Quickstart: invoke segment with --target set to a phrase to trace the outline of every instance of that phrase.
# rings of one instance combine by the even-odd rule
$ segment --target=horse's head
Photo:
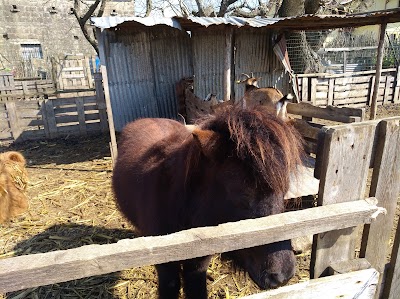
[[[207,176],[203,176],[203,181],[197,181],[197,191],[199,198],[197,202],[207,200],[201,204],[196,203],[197,217],[195,212],[194,226],[208,225],[251,218],[261,217],[284,212],[284,195],[287,191],[289,186],[289,177],[301,160],[301,140],[296,130],[277,117],[275,113],[264,110],[260,107],[255,110],[238,109],[234,107],[229,107],[200,124],[192,133],[197,145],[201,149],[202,157],[198,165]],[[295,267],[295,260],[290,240],[236,251],[228,254],[234,262],[246,270],[254,281],[262,288],[276,287],[286,282],[294,275]],[[204,223],[204,214],[209,218],[210,223]],[[202,206],[208,211],[201,211]]]

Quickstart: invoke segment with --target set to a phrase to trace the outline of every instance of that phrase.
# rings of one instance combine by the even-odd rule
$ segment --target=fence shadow
[[[47,140],[25,141],[11,144],[7,146],[0,147],[0,152],[12,150],[20,151],[26,158],[28,167],[39,167],[43,165],[53,164],[57,165],[68,164],[91,161],[95,159],[102,159],[111,157],[109,145],[109,134],[104,133],[102,134],[90,135],[85,137],[77,136],[69,136],[62,138]]]
[[[102,227],[78,224],[62,224],[52,226],[45,230],[45,231],[17,244],[13,249],[16,255],[20,255],[51,252],[51,251],[71,249],[90,244],[105,244],[114,243],[121,239],[132,238],[136,236],[133,231],[125,229],[108,229]],[[8,299],[15,298],[120,298],[113,294],[112,289],[118,282],[120,278],[120,272],[104,275],[94,276],[66,282],[8,293],[4,297]]]

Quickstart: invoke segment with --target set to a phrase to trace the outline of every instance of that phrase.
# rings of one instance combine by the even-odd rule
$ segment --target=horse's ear
[[[198,145],[205,156],[211,159],[217,158],[218,153],[221,152],[222,146],[222,142],[220,134],[210,130],[204,130],[196,128],[192,132],[195,141]]]

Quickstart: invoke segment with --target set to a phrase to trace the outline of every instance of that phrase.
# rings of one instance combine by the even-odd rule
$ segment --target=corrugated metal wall
[[[177,118],[177,100],[175,92],[175,85],[180,79],[194,75],[194,92],[199,98],[204,98],[210,93],[215,94],[218,99],[223,99],[223,78],[225,54],[225,31],[201,29],[191,32],[191,37],[186,32],[163,26],[155,26],[109,31],[109,36],[113,36],[106,45],[108,54],[106,64],[108,72],[108,80],[115,127],[117,131],[121,130],[125,124],[135,119],[143,117],[154,117]],[[234,34],[234,65],[232,69],[232,81],[240,79],[241,73],[253,73],[258,77],[262,77],[259,83],[260,87],[273,86],[278,88],[285,92],[289,91],[288,77],[284,73],[283,67],[271,48],[271,31],[264,28],[248,28],[237,30]],[[236,101],[243,96],[244,88],[243,84],[234,83],[233,88]]]
[[[216,95],[218,99],[223,99],[223,78],[224,70],[225,48],[225,30],[212,30],[200,29],[192,33],[193,53],[194,75],[194,93],[201,98],[205,98],[210,92]]]
[[[274,87],[279,89],[284,93],[290,92],[288,77],[284,72],[284,68],[279,60],[273,51],[272,44],[272,40],[271,36],[272,32],[270,29],[262,28],[257,29],[253,28],[251,28],[244,30],[236,31],[235,36],[235,81],[242,79],[241,74],[245,73],[249,74],[253,72],[254,76],[261,77],[259,84],[260,87]],[[244,84],[234,84],[235,99],[236,101],[243,97],[244,91]]]
[[[139,30],[121,30],[115,32],[115,40],[110,40],[109,47],[109,53],[107,61],[108,80],[115,127],[117,131],[121,130],[125,124],[135,119],[145,117],[177,118],[177,100],[175,94],[175,83],[182,78],[193,74],[193,68],[191,64],[191,58],[190,39],[187,33],[175,29],[152,27]]]

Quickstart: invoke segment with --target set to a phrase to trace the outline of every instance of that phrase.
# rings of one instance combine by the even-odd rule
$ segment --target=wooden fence
[[[47,93],[46,84],[42,85],[35,84],[36,90],[43,87],[44,92],[37,92],[25,94],[24,92],[20,93],[4,94],[3,100],[0,104],[0,141],[24,141],[34,139],[54,138],[67,135],[84,135],[96,132],[108,132],[108,125],[105,100],[101,80],[101,74],[96,74],[96,91],[80,91],[57,93]]]
[[[375,71],[365,71],[363,72],[337,74],[302,74],[296,76],[299,87],[299,100],[303,102],[307,102],[317,106],[325,106],[329,105],[338,106],[364,107],[370,105],[375,81]],[[400,66],[396,69],[386,69],[382,70],[382,75],[380,81],[377,101],[378,105],[392,103],[400,103]]]
[[[55,77],[55,81],[57,85],[57,90],[67,90],[86,89],[90,89],[94,88],[94,83],[92,75],[92,72],[95,72],[96,64],[94,57],[76,56],[68,55],[57,60],[53,60],[53,67],[56,71]]]
[[[164,236],[146,237],[122,240],[114,244],[102,245],[90,245],[67,250],[8,258],[0,261],[0,292],[12,291],[118,271],[130,268],[186,259],[261,245],[311,234],[315,235],[312,256],[312,274],[315,279],[299,284],[280,288],[248,297],[253,299],[262,298],[374,298],[376,289],[390,299],[400,298],[399,255],[400,230],[397,230],[390,265],[385,272],[385,266],[389,240],[394,220],[397,201],[400,189],[400,116],[378,121],[361,122],[321,128],[318,134],[317,164],[315,170],[315,176],[320,179],[318,198],[318,207],[255,219],[223,224],[216,227],[196,228]],[[361,259],[355,259],[356,234],[353,227],[360,224],[366,224],[364,231],[360,255]],[[364,200],[368,173],[371,166],[373,170],[369,198]],[[340,273],[336,275],[319,278],[320,275],[326,275]],[[365,265],[371,265],[370,269],[364,269]],[[385,209],[386,215],[381,215]]]

